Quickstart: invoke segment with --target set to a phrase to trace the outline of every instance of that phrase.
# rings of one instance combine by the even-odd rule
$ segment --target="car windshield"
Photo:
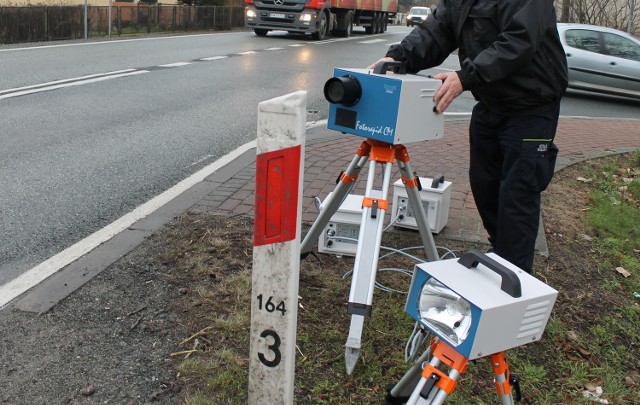
[[[411,9],[410,12],[410,14],[419,15],[427,15],[427,9]]]

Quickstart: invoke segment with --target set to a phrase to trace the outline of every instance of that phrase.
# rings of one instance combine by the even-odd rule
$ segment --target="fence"
[[[143,5],[139,6],[114,6],[111,10],[111,35],[117,36],[142,33],[211,30],[227,30],[244,27],[243,8],[223,6],[180,6]],[[31,7],[0,7],[0,44],[27,42],[60,40],[84,38],[84,6],[33,6]],[[87,37],[103,37],[109,35],[109,6],[88,6],[87,11]]]

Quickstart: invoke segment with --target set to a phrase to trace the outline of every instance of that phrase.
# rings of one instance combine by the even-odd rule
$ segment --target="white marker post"
[[[307,92],[300,91],[260,103],[258,108],[255,213],[251,310],[250,351],[248,398],[249,405],[268,404],[293,404],[300,253],[300,239],[306,115]]]

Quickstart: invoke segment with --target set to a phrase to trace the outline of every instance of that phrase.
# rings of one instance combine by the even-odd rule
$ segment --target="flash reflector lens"
[[[419,305],[419,309],[421,320],[428,326],[439,333],[438,334],[454,346],[460,345],[467,337],[469,333],[472,321],[471,307],[469,302],[445,286],[434,278],[430,278],[424,285],[421,291]]]
[[[333,77],[326,82],[324,88],[324,95],[328,102],[335,104],[341,104],[347,106],[354,106],[360,100],[362,93],[362,89],[358,80],[354,76],[348,75],[347,76],[337,77]]]

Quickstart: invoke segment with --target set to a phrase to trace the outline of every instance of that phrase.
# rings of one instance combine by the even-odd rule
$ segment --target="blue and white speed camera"
[[[324,87],[324,94],[330,105],[327,128],[391,144],[404,144],[441,138],[444,133],[444,121],[443,114],[435,112],[435,105],[433,98],[442,81],[418,75],[386,72],[387,66],[376,70],[334,68],[334,76],[327,81]]]

